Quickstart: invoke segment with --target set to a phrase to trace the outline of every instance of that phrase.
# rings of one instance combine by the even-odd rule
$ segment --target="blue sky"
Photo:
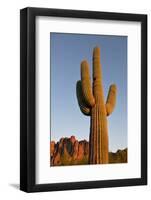
[[[85,59],[89,62],[91,75],[92,75],[92,54],[94,46],[99,46],[101,50],[101,60],[103,75],[104,94],[106,99],[109,87],[114,82],[117,86],[117,103],[114,112],[108,117],[109,139],[109,150],[114,152],[118,149],[122,149],[127,147],[127,36],[118,36],[94,35],[80,34],[52,33],[50,33],[50,46],[51,50],[50,57],[51,79],[50,83],[51,93],[51,130],[50,129],[51,140],[58,141],[62,137],[69,137],[74,134],[78,140],[85,139],[89,140],[90,124],[90,118],[82,114],[79,108],[76,96],[76,83],[80,78],[80,62]]]

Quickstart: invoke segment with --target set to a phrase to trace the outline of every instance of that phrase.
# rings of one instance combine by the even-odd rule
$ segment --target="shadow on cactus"
[[[78,102],[81,112],[85,115],[90,116],[90,124],[89,147],[89,164],[106,164],[109,162],[108,153],[108,143],[109,145],[108,133],[107,116],[109,116],[113,111],[115,107],[116,101],[116,97],[117,89],[115,84],[111,85],[109,89],[108,96],[106,102],[105,102],[104,98],[102,74],[102,67],[100,61],[100,51],[99,47],[95,47],[93,51],[93,76],[92,87],[91,84],[88,62],[85,60],[81,62],[81,80],[78,81],[76,87],[77,96]]]

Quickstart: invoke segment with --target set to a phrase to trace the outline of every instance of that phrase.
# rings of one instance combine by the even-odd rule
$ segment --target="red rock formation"
[[[56,143],[53,141],[50,142],[50,157],[51,155],[50,162],[50,166],[72,165],[88,164],[89,148],[89,142],[85,140],[81,140],[81,141],[76,140],[75,136],[71,136],[70,138],[64,137],[66,138],[62,138]],[[115,153],[109,152],[109,163],[126,163],[127,161],[127,149],[123,149],[125,150],[119,150]]]
[[[74,144],[76,140],[75,136],[71,136],[70,139],[70,140],[72,143],[73,144]]]
[[[85,157],[88,158],[88,154],[89,150],[88,151],[89,146],[88,142],[85,140],[80,141],[76,140],[75,136],[71,136],[70,138],[64,137],[66,138],[61,138],[60,141],[55,144],[53,140],[50,144],[51,148],[51,163],[50,161],[51,166],[65,165],[80,164],[80,163]]]
[[[55,142],[53,140],[50,144],[50,150],[51,158],[53,156],[55,149]]]

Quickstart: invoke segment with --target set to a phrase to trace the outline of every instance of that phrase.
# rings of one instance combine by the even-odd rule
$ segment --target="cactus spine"
[[[76,87],[78,103],[81,111],[84,114],[91,117],[90,120],[90,125],[89,148],[89,163],[92,164],[103,164],[108,163],[108,137],[107,116],[109,116],[113,111],[115,106],[116,100],[116,94],[117,90],[115,85],[114,84],[110,86],[108,95],[106,103],[105,104],[104,97],[103,87],[102,80],[102,68],[100,62],[100,49],[96,46],[93,51],[93,87],[91,87],[91,82],[89,72],[89,67],[87,61],[85,60],[81,62],[81,80],[78,81]]]

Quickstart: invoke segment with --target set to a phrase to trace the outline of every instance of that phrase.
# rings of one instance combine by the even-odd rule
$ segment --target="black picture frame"
[[[77,10],[50,9],[46,8],[35,8],[29,7],[27,8],[21,9],[20,14],[20,190],[27,192],[34,192],[53,191],[62,190],[85,189],[95,188],[116,187],[126,186],[141,185],[147,185],[147,15],[139,14],[112,13],[110,12],[100,12]],[[135,22],[141,22],[141,178],[134,178],[130,179],[90,181],[80,182],[60,183],[40,184],[36,184],[35,179],[35,172],[36,168],[35,157],[36,150],[35,149],[35,122],[36,124],[35,117],[35,107],[36,97],[35,90],[36,86],[35,82],[36,78],[35,71],[36,73],[35,56],[35,20],[37,16],[49,16],[71,18],[96,19],[111,20],[115,20]]]

